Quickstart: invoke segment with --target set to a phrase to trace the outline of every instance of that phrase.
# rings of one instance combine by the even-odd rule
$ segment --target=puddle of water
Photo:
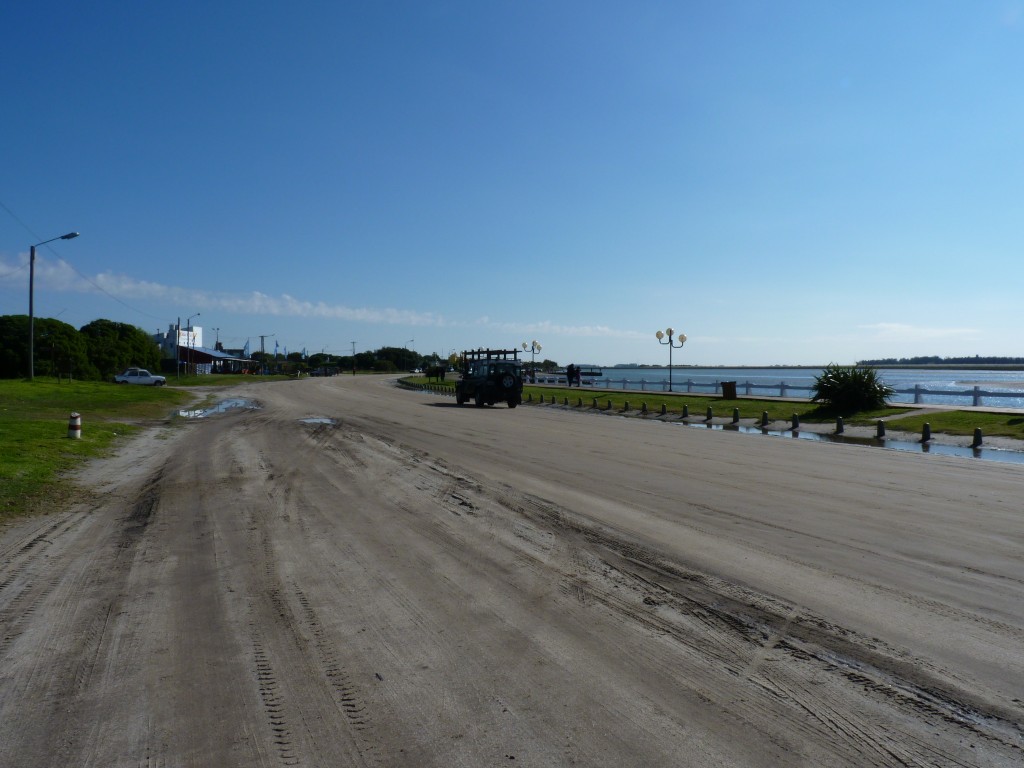
[[[222,401],[209,408],[203,409],[179,410],[178,415],[184,418],[202,418],[226,412],[233,409],[240,409],[255,410],[261,407],[252,401],[240,398],[231,398]]]
[[[886,438],[878,439],[812,432],[768,430],[758,427],[730,424],[686,423],[686,426],[703,429],[713,429],[734,431],[746,434],[755,434],[773,437],[782,437],[822,442],[852,444],[909,452],[934,454],[1017,464],[1024,464],[1024,452],[982,447],[977,448],[947,445],[930,442],[926,443]]]
[[[310,417],[308,418],[300,419],[300,423],[311,424],[321,424],[334,425],[338,423],[335,419],[327,417]]]

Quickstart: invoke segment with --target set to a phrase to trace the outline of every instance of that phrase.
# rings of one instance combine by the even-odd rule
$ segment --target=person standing
[[[576,370],[574,364],[569,364],[566,369],[566,374],[567,386],[572,387],[575,376]]]

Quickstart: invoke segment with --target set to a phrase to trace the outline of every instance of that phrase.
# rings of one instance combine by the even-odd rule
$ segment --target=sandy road
[[[1018,766],[1024,756],[1024,467],[690,429],[548,406],[459,408],[449,399],[397,390],[380,378],[335,378],[241,388],[264,407],[155,431],[82,475],[83,501],[75,508],[21,523],[0,535],[0,766],[795,766]]]

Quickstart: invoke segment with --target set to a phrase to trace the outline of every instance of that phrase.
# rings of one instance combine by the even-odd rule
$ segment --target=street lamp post
[[[57,237],[35,244],[30,247],[30,275],[29,298],[29,380],[34,381],[34,267],[37,247],[58,240],[67,240],[75,238],[79,236],[79,232],[71,232],[64,235]]]
[[[201,315],[202,314],[198,312],[193,315],[188,317],[187,322],[188,344],[188,360],[186,364],[186,371],[188,367],[193,364],[194,337],[194,332],[192,324],[192,319]]]
[[[660,344],[668,345],[669,349],[669,392],[672,392],[672,350],[675,348],[682,348],[687,339],[686,335],[681,333],[677,336],[678,344],[673,343],[673,335],[676,333],[672,327],[668,327],[664,332],[660,330],[655,334]]]
[[[536,383],[535,371],[536,373],[535,364],[535,357],[542,349],[541,344],[536,340],[532,340],[529,345],[525,341],[521,345],[524,351],[531,351],[531,383]]]

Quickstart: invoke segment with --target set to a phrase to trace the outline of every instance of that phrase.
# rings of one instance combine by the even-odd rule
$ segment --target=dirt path
[[[1024,762],[1023,468],[854,447],[768,439],[548,408],[456,408],[451,400],[396,390],[380,378],[338,378],[268,384],[231,393],[258,399],[263,408],[150,432],[117,458],[90,466],[81,483],[91,491],[77,508],[21,523],[0,535],[0,765],[153,766],[553,766],[1016,766]]]

